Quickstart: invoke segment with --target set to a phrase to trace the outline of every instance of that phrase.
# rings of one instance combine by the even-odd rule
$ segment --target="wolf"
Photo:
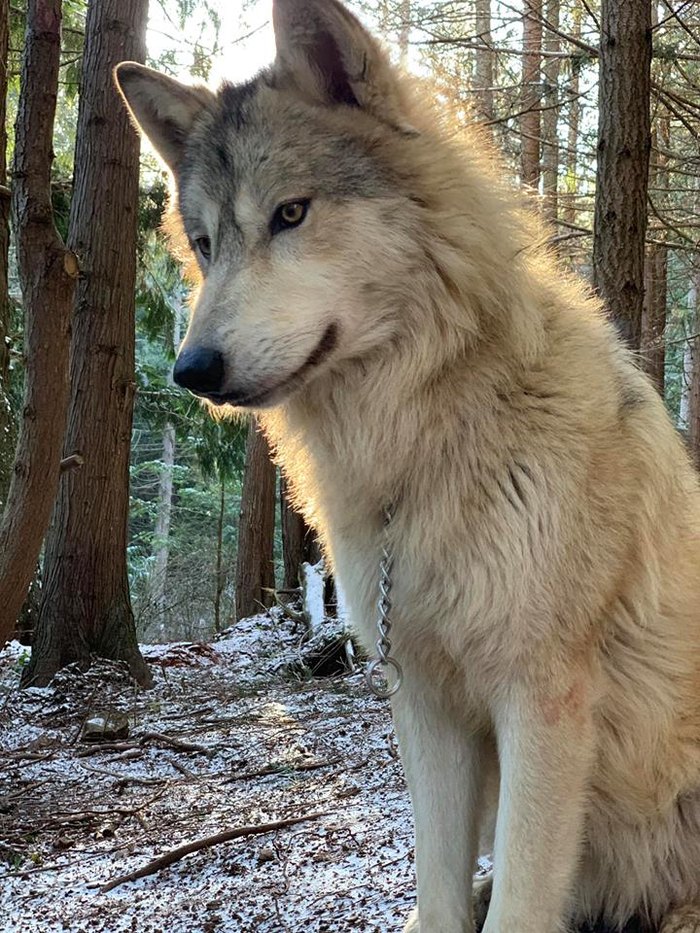
[[[597,300],[549,254],[539,222],[525,209],[479,129],[457,132],[419,81],[401,72],[358,20],[338,0],[273,0],[276,60],[248,83],[190,87],[133,63],[121,64],[115,76],[134,119],[173,173],[173,215],[201,276],[195,308],[175,366],[175,380],[218,410],[255,411],[306,516],[321,536],[362,639],[373,646],[380,552],[386,534],[393,552],[393,652],[405,676],[390,703],[414,810],[418,906],[405,929],[422,933],[473,933],[472,879],[480,841],[493,828],[494,873],[491,889],[479,892],[478,909],[489,901],[484,933],[557,933],[599,918],[616,930],[636,916],[663,933],[700,932],[700,492],[696,475],[659,397],[616,337]]]

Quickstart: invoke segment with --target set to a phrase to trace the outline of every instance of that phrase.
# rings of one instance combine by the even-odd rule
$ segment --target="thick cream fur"
[[[697,478],[659,397],[619,344],[597,303],[536,244],[543,236],[498,177],[500,168],[479,136],[458,140],[408,94],[404,97],[406,118],[420,133],[409,141],[387,131],[383,156],[402,172],[416,199],[411,235],[422,252],[400,306],[401,324],[391,340],[321,376],[281,407],[259,413],[302,509],[321,534],[366,646],[373,646],[382,504],[395,502],[394,645],[408,677],[393,706],[416,812],[421,933],[470,930],[471,910],[465,879],[473,864],[479,824],[489,821],[481,775],[499,763],[502,779],[493,898],[485,929],[490,933],[556,933],[574,916],[604,914],[615,923],[640,910],[658,923],[668,910],[700,898],[700,500]]]
[[[640,912],[665,930],[692,933],[700,924],[700,493],[686,452],[653,388],[618,342],[598,303],[540,245],[547,237],[502,179],[503,170],[478,132],[456,133],[412,80],[400,78],[335,0],[311,0],[315,20],[298,0],[276,0],[280,71],[260,81],[242,140],[231,160],[243,179],[235,192],[198,170],[192,147],[178,201],[191,235],[229,232],[222,207],[234,202],[239,240],[206,275],[185,341],[222,352],[239,390],[276,384],[301,366],[331,322],[339,330],[332,351],[285,399],[283,391],[259,416],[301,509],[322,538],[364,644],[373,649],[383,506],[394,503],[393,643],[406,680],[392,703],[415,815],[419,911],[406,929],[423,933],[471,933],[474,923],[470,881],[481,835],[495,845],[495,874],[485,933],[560,933],[578,918],[602,915],[615,925]],[[269,238],[269,214],[282,199],[306,194],[284,188],[296,162],[316,166],[338,140],[354,142],[367,163],[362,196],[313,197],[308,219],[292,236]],[[362,107],[333,106],[308,59],[308,29],[324,18],[346,62],[364,62],[353,88]],[[161,138],[159,95],[173,91],[141,71],[123,89],[148,133]],[[225,146],[237,144],[216,125],[216,106],[208,101],[194,124],[202,146],[216,131]],[[325,190],[344,191],[342,172],[333,171]]]

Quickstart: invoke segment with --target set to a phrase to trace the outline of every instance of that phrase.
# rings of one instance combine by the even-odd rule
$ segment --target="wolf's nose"
[[[184,349],[179,353],[174,368],[173,377],[176,384],[197,394],[212,394],[219,393],[223,386],[225,369],[223,356],[217,351],[209,348]]]

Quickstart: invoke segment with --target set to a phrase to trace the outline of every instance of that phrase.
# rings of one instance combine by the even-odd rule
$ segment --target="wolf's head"
[[[394,154],[398,145],[410,145],[416,131],[409,125],[402,80],[374,39],[340,3],[333,0],[274,0],[273,15],[278,56],[270,68],[239,87],[225,83],[215,94],[205,88],[187,86],[135,63],[122,63],[115,78],[137,122],[171,170],[176,185],[176,208],[203,277],[197,303],[174,370],[177,383],[217,403],[248,407],[270,407],[349,358],[361,357],[396,335],[400,308],[415,288],[414,274],[422,254],[415,228],[420,207]]]

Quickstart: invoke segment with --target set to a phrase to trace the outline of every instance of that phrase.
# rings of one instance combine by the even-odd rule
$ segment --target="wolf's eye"
[[[273,216],[271,223],[271,232],[273,235],[284,230],[293,228],[298,226],[305,220],[308,210],[309,204],[309,200],[299,200],[285,203],[278,207]]]
[[[201,256],[205,261],[209,261],[211,257],[211,239],[206,236],[195,238],[194,244],[195,249],[199,252]]]

